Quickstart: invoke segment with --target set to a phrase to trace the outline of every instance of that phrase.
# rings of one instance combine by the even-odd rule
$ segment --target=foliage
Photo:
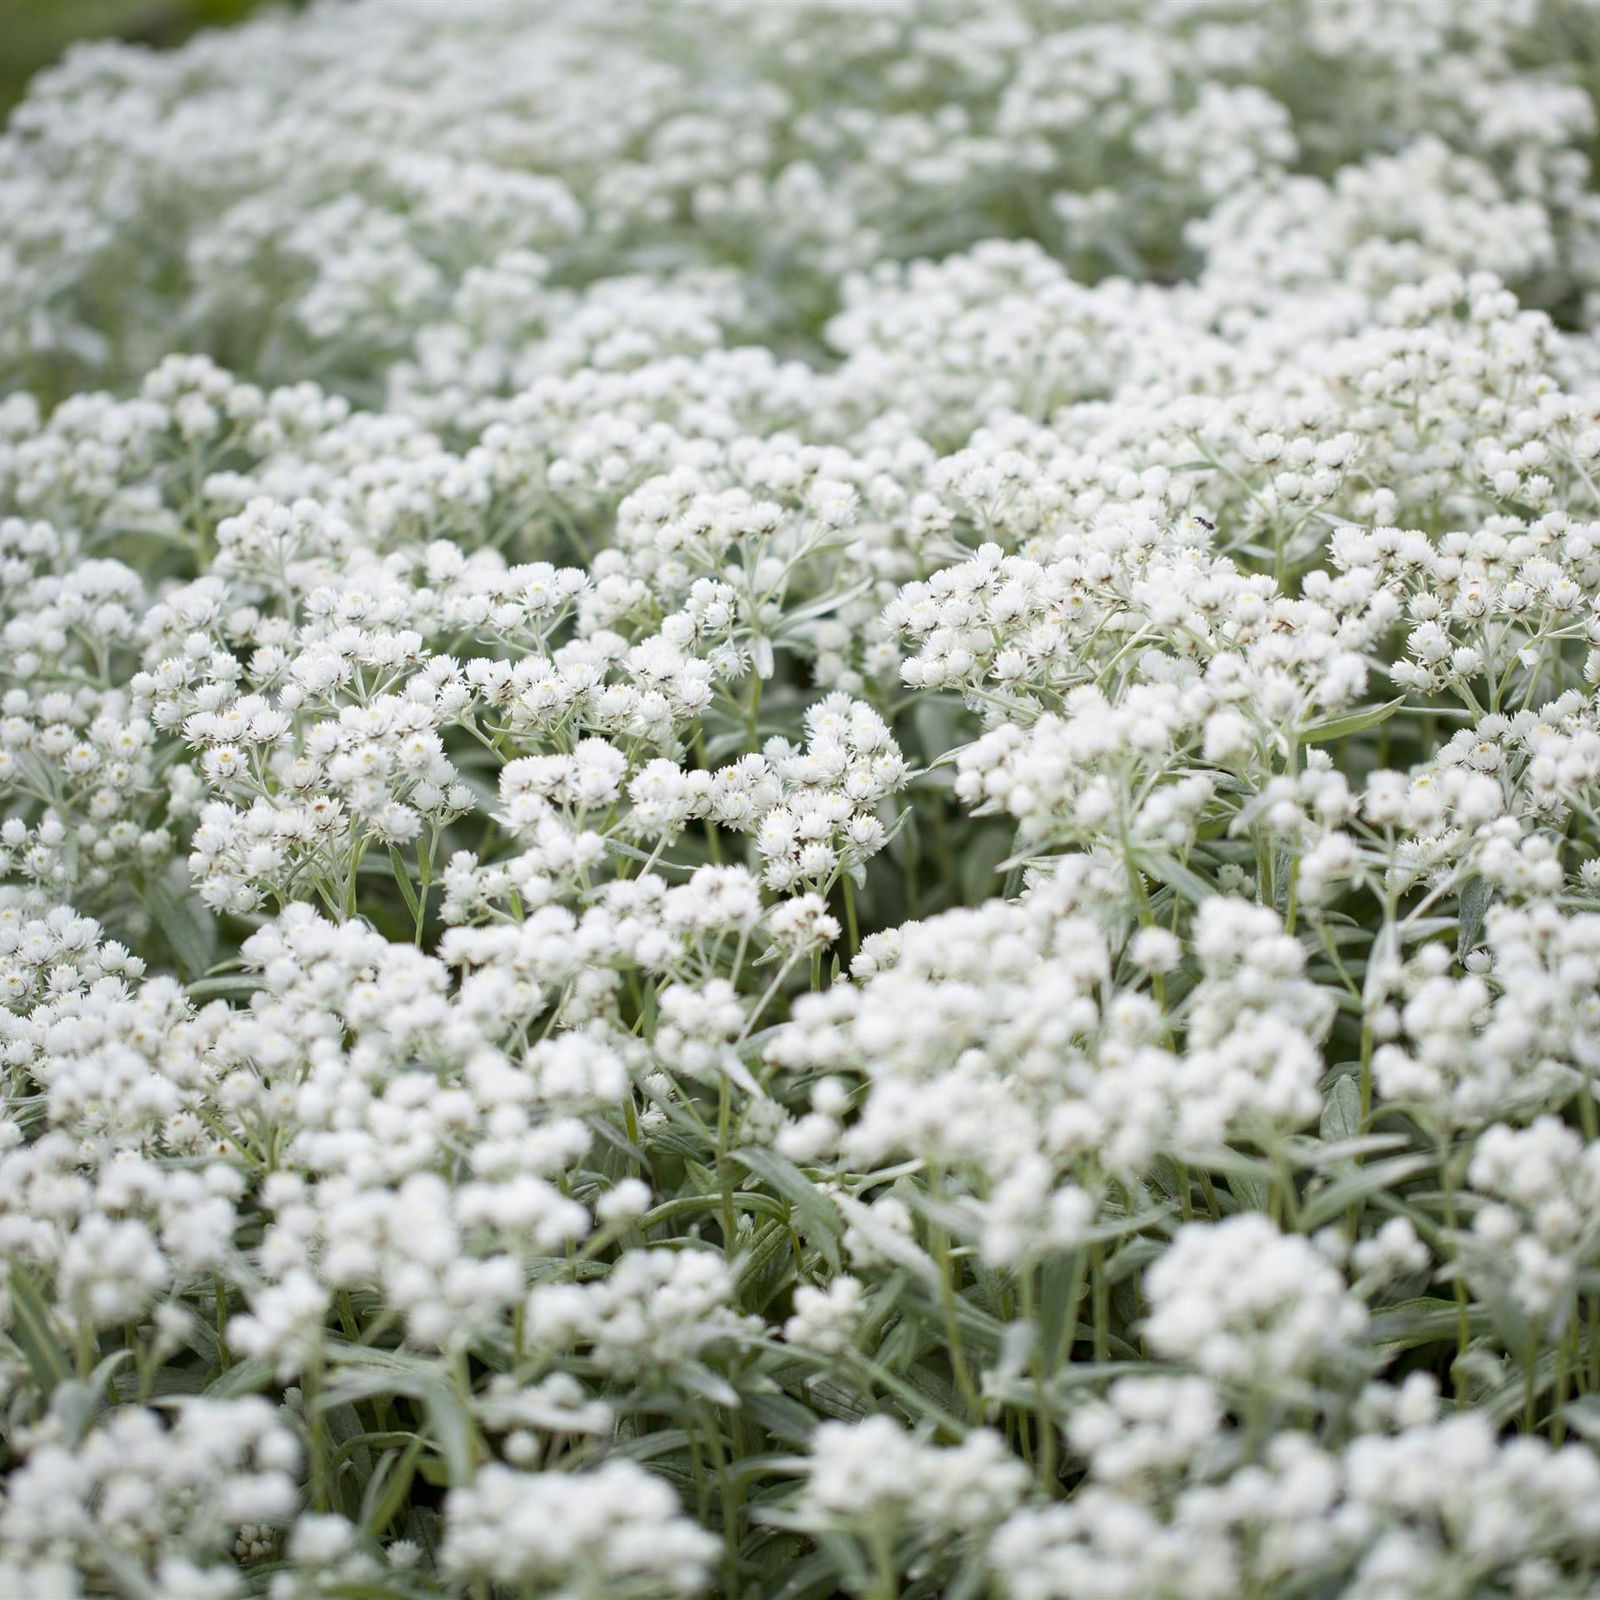
[[[237,21],[256,8],[260,0],[6,0],[4,15],[5,41],[0,53],[0,113],[8,109],[22,96],[30,76],[56,59],[71,43],[108,36],[170,46],[199,27]]]

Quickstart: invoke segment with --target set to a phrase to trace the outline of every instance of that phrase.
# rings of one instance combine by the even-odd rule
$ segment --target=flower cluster
[[[163,53],[89,46],[39,78],[0,141],[0,1591],[50,1600],[431,1600],[990,1595],[1007,1600],[1593,1596],[1600,1565],[1600,488],[1600,9],[1590,0],[549,0],[320,0]]]

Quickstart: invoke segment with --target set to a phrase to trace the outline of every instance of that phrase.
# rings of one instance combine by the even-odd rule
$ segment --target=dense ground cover
[[[174,45],[201,27],[239,20],[260,5],[260,0],[5,0],[3,40],[0,44],[0,114],[6,113],[23,96],[33,75],[56,60],[73,42],[108,36],[155,45]],[[280,5],[300,0],[275,0]]]
[[[1593,191],[1600,6],[1563,0],[328,0],[160,55],[90,46],[38,81],[0,143],[0,1062],[0,1327],[0,1593],[141,1600],[929,1596],[1070,1600],[1593,1596],[1600,1586],[1600,342],[1600,197]]]

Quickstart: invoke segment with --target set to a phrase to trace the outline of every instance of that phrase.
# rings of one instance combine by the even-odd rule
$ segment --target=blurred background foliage
[[[71,43],[88,38],[119,38],[160,47],[175,44],[199,28],[235,22],[262,5],[262,0],[0,0],[0,116],[4,116],[21,96],[33,74],[56,59]]]

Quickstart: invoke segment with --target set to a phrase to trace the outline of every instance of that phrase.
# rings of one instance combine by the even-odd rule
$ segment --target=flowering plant
[[[0,1591],[41,1600],[405,1600],[914,1597],[1074,1600],[1592,1596],[1600,1559],[1600,201],[1600,6],[1577,0],[326,0],[158,55],[93,46],[40,78],[0,142],[0,1243]]]

